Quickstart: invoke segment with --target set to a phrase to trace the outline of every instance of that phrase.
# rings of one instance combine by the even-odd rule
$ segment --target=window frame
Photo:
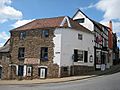
[[[18,57],[19,61],[20,59],[24,59],[25,57],[25,48],[24,47],[20,47],[18,50]]]
[[[40,59],[43,61],[48,61],[48,47],[41,47],[41,55]]]
[[[20,40],[24,40],[26,37],[26,32],[24,31],[23,33],[23,31],[19,33],[19,38]]]
[[[49,36],[49,30],[42,30],[42,37],[48,38]]]
[[[74,62],[84,62],[84,51],[82,50],[74,49]],[[81,58],[82,56],[82,60]],[[82,52],[82,53],[81,54],[81,52]]]
[[[78,40],[83,40],[83,35],[82,34],[78,34]]]
[[[27,66],[27,70],[26,72],[27,76],[32,76],[32,66],[28,65],[30,66]],[[30,72],[27,71],[29,71],[30,69]]]

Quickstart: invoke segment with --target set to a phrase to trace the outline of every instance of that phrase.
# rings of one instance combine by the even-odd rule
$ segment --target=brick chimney
[[[112,31],[112,21],[110,19],[109,24],[110,31]]]
[[[108,46],[111,50],[113,47],[113,38],[112,25],[112,21],[110,19],[109,23],[109,27],[108,38]]]

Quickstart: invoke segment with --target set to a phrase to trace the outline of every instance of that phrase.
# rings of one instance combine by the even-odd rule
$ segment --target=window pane
[[[84,18],[82,18],[74,20],[77,21],[79,23],[84,23],[85,18],[84,20]]]
[[[49,30],[43,30],[42,33],[43,38],[44,37],[48,37],[49,35]]]
[[[88,51],[84,51],[84,62],[88,62]]]
[[[26,35],[26,32],[20,32],[20,39],[23,39],[21,40],[25,39]]]
[[[25,48],[19,48],[18,54],[18,58],[24,58],[24,56]]]
[[[82,34],[78,34],[78,39],[81,40],[82,40]]]
[[[41,50],[41,59],[44,60],[48,60],[48,48],[46,47],[42,47]]]

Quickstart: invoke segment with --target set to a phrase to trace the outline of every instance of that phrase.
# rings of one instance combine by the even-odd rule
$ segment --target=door
[[[18,76],[23,76],[24,66],[23,65],[19,65],[18,68]]]
[[[47,74],[47,68],[43,67],[42,67],[40,68],[39,69],[39,74],[41,79],[42,79],[46,78]]]
[[[0,80],[2,77],[2,67],[0,67]]]

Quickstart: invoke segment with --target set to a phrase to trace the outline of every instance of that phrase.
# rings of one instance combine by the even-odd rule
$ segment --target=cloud
[[[13,28],[16,28],[25,24],[30,22],[34,20],[34,19],[30,20],[19,20],[11,26],[15,27]]]
[[[4,45],[6,43],[4,42],[8,40],[10,36],[5,32],[0,32],[0,47]]]
[[[9,39],[9,35],[5,32],[1,32],[0,35],[0,39],[4,39],[5,40]]]
[[[81,10],[85,10],[95,7],[95,5],[91,3],[89,6],[85,7],[80,7]]]
[[[117,34],[118,40],[120,39],[120,9],[119,11],[120,5],[120,0],[99,0],[99,2],[95,4],[95,7],[99,10],[103,11],[104,12],[103,19],[101,22],[103,24],[107,26],[108,26],[110,20],[112,20],[113,28],[113,32]],[[120,46],[120,44],[117,45]]]
[[[120,22],[116,22],[118,21],[114,22],[116,21],[112,21],[113,31],[113,33],[120,33]],[[100,23],[108,27],[109,27],[109,20],[104,20],[100,21]]]
[[[9,20],[16,20],[21,19],[23,15],[21,11],[15,9],[14,7],[10,6],[12,2],[11,0],[0,0],[0,23],[3,23]]]
[[[99,10],[102,10],[104,12],[104,16],[102,16],[106,19],[120,19],[120,9],[119,11],[120,5],[120,0],[101,0],[96,4],[96,8]]]

